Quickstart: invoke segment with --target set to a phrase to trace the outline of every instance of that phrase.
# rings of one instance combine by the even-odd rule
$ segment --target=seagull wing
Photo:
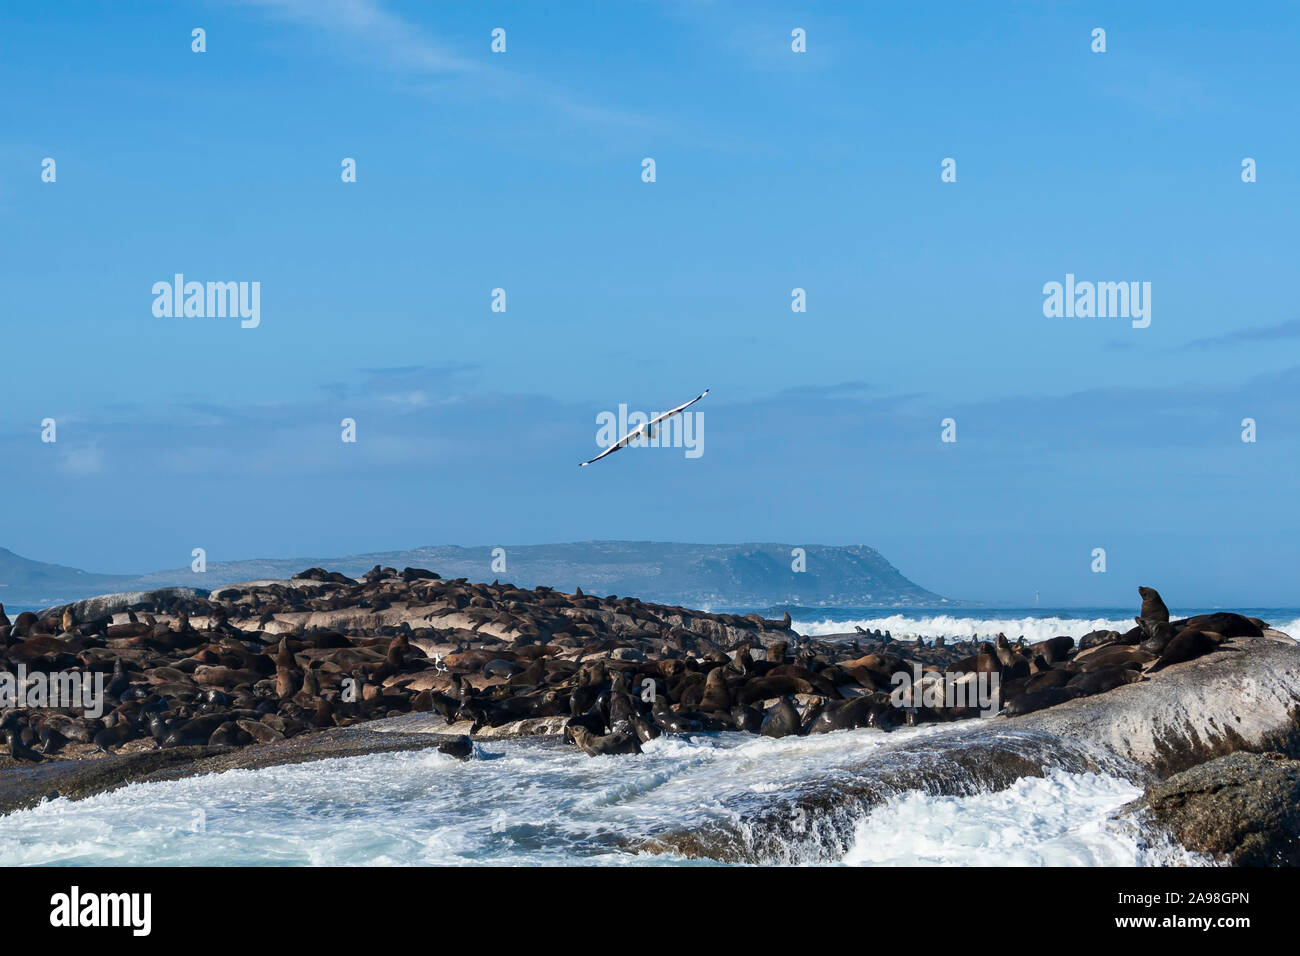
[[[625,447],[634,439],[644,434],[648,435],[653,427],[659,423],[681,412],[688,407],[699,401],[709,393],[708,388],[697,397],[669,411],[665,412],[623,436],[616,442],[588,461],[580,462],[580,468],[591,464],[612,453]]]
[[[681,412],[685,409],[699,401],[709,393],[709,389],[707,389],[695,398],[669,411],[663,413],[647,423],[646,428],[650,428],[671,417]]]
[[[618,450],[627,446],[633,440],[642,434],[644,430],[648,428],[648,425],[643,425],[625,435],[592,459],[580,463],[580,467],[588,465]]]
[[[593,463],[618,450],[625,446],[627,442],[627,436],[625,438],[603,450],[600,454],[589,460],[580,463],[580,467],[584,467]]]

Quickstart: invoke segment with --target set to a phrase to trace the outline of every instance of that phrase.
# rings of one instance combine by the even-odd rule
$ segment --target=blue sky
[[[606,538],[874,545],[917,583],[953,597],[1010,603],[1131,604],[1136,583],[1161,587],[1173,602],[1297,605],[1300,319],[1295,297],[1300,146],[1293,114],[1300,13],[1295,5],[1078,3],[796,4],[705,2],[452,4],[361,0],[250,0],[232,3],[7,5],[0,14],[0,276],[5,312],[0,545],[30,557],[110,572],[183,566],[198,545],[213,559],[347,553],[436,543],[503,544]],[[705,453],[695,461],[672,449],[630,449],[587,469],[601,410],[667,408],[704,389]],[[191,279],[260,281],[261,323],[153,316],[151,286],[179,271]],[[1044,318],[1042,285],[1065,277],[1152,283],[1152,325],[1138,330],[1122,318]],[[958,420],[958,442],[940,443],[942,418]],[[340,442],[341,418],[357,419],[358,442]],[[791,288],[807,289],[808,312],[791,313]],[[1107,574],[1091,573],[1092,548],[1107,548]],[[58,421],[58,443],[39,441],[44,417]],[[342,158],[357,159],[357,183],[340,182]],[[507,29],[507,52],[489,51],[492,28]],[[790,52],[792,28],[807,30],[807,53]],[[1257,419],[1258,442],[1241,442],[1242,418]],[[1092,28],[1107,29],[1107,52],[1090,51]],[[1258,182],[1241,182],[1242,158],[1257,160]],[[207,30],[207,53],[191,52],[192,28]],[[957,160],[957,182],[939,181],[944,157]],[[42,158],[57,160],[57,182],[41,182]],[[489,310],[495,287],[507,289],[507,312]],[[640,179],[645,156],[656,159],[657,182]]]

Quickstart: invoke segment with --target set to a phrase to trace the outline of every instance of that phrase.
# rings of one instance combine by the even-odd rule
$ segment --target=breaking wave
[[[949,724],[885,732],[868,729],[777,740],[733,733],[658,738],[639,756],[590,758],[551,739],[477,744],[475,759],[461,762],[433,751],[389,753],[127,786],[77,802],[59,798],[0,818],[0,865],[63,864],[223,865],[259,863],[319,865],[803,863],[1017,862],[1127,864],[1154,862],[1142,840],[1108,815],[1139,792],[1124,766],[1055,738]]]
[[[929,640],[941,636],[950,639],[992,638],[1003,632],[1012,641],[1023,635],[1028,643],[1063,635],[1079,638],[1093,630],[1117,630],[1123,633],[1133,627],[1133,619],[1106,618],[1036,617],[973,617],[942,615],[915,618],[900,614],[890,616],[849,620],[794,621],[792,625],[795,631],[806,636],[817,636],[854,631],[855,626],[868,630],[889,631],[893,637],[900,639],[914,639],[919,636]]]

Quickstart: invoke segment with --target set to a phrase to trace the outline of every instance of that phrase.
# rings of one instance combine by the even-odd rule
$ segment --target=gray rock
[[[1300,644],[1280,632],[1268,631],[1263,637],[1231,639],[1218,651],[1159,671],[1146,680],[1094,696],[1069,701],[1025,716],[994,718],[998,722],[1100,747],[1138,764],[1162,778],[1238,750],[1262,751],[1279,750],[1300,757]]]
[[[1136,815],[1142,825],[1166,833],[1190,850],[1208,855],[1219,861],[1241,866],[1300,866],[1300,761],[1287,759],[1282,755],[1239,752],[1204,763],[1147,787],[1143,797],[1124,809]]]
[[[74,619],[79,622],[92,621],[110,616],[129,607],[143,603],[165,605],[177,599],[203,598],[208,596],[208,590],[185,587],[169,587],[148,591],[123,592],[98,596],[75,602],[70,605]],[[55,614],[62,614],[64,604],[43,610],[38,616],[42,618]]]
[[[483,727],[474,735],[475,739],[502,739],[516,737],[543,736],[553,736],[562,734],[569,721],[568,716],[555,716],[551,717],[529,718],[511,722],[494,727]]]

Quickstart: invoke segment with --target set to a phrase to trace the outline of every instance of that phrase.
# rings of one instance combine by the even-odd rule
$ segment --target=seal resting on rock
[[[1139,646],[1144,651],[1154,654],[1160,654],[1175,635],[1174,626],[1168,623],[1140,617],[1138,624],[1146,636]]]
[[[1221,635],[1190,629],[1184,629],[1173,638],[1164,649],[1158,661],[1149,668],[1150,672],[1158,671],[1169,665],[1190,660],[1217,649],[1222,640]]]
[[[1258,637],[1263,635],[1263,629],[1268,626],[1263,622],[1230,612],[1218,612],[1173,622],[1176,629],[1188,629],[1217,634],[1224,638],[1241,637]]]
[[[1072,677],[1065,686],[1065,690],[1074,692],[1078,696],[1089,696],[1105,692],[1126,684],[1138,682],[1144,679],[1138,670],[1122,665],[1117,665],[1107,668],[1101,668],[1087,671]]]
[[[571,724],[565,732],[580,749],[589,756],[635,754],[641,753],[641,748],[637,737],[629,733],[617,732],[602,736],[597,736],[583,726]]]
[[[1036,692],[1022,694],[1009,701],[1003,708],[1003,713],[1008,716],[1018,716],[1059,704],[1074,698],[1074,693],[1062,687],[1050,687]]]
[[[844,701],[830,702],[809,724],[807,730],[809,734],[824,733],[842,729],[873,728],[889,730],[901,722],[899,711],[887,699],[883,701],[871,696],[865,696]]]
[[[1040,655],[1050,664],[1060,663],[1068,659],[1068,655],[1074,649],[1074,639],[1068,636],[1058,636],[1030,645],[1027,652],[1031,659],[1034,655]]]

